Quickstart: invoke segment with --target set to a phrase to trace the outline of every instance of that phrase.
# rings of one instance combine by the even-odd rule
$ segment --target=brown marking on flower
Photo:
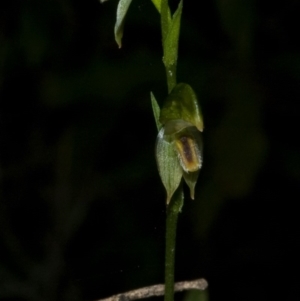
[[[187,136],[183,136],[175,140],[175,145],[178,152],[179,157],[182,168],[187,172],[194,172],[200,169],[201,165],[201,160],[200,153],[198,147],[193,138],[194,137]]]

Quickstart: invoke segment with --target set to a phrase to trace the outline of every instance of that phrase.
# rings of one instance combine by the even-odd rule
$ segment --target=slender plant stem
[[[165,294],[164,301],[174,301],[174,281],[175,259],[176,234],[178,215],[183,205],[183,190],[181,184],[174,194],[167,208],[166,227],[166,236],[165,259]],[[161,0],[161,22],[162,40],[164,57],[168,55],[167,51],[174,51],[174,49],[171,50],[169,47],[166,47],[165,42],[171,23],[171,15],[170,10],[168,4],[168,0]],[[168,91],[169,94],[176,85],[176,68],[177,62],[171,65],[168,65],[164,62],[166,73]],[[178,40],[175,46],[177,53],[178,47]]]
[[[166,52],[170,49],[165,45],[165,41],[167,37],[170,25],[171,25],[171,13],[168,4],[168,0],[162,0],[161,3],[161,25],[162,39],[163,53],[164,57],[166,56]],[[169,94],[174,87],[175,87],[176,83],[176,62],[172,65],[166,65],[164,61],[164,63],[166,71],[167,83],[168,88],[168,92]],[[178,49],[178,43],[175,47]]]
[[[177,189],[170,202],[167,209],[166,228],[166,237],[165,260],[165,296],[164,301],[173,301],[174,297],[174,281],[175,259],[176,234],[178,215],[183,205],[183,193],[182,184],[178,189]]]
[[[175,87],[176,83],[176,65],[172,65],[168,67],[166,65],[166,72],[168,87],[168,92],[170,93],[173,88]]]
[[[165,46],[164,41],[165,41],[168,34],[169,28],[171,21],[171,15],[170,10],[168,4],[168,0],[161,0],[161,25],[162,37],[162,41],[163,51],[165,51]]]

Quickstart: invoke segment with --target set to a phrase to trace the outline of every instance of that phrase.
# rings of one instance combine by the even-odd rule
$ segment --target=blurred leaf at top
[[[120,0],[118,4],[117,11],[116,21],[114,31],[115,35],[115,39],[119,47],[120,49],[122,45],[122,41],[124,25],[125,17],[132,0]]]

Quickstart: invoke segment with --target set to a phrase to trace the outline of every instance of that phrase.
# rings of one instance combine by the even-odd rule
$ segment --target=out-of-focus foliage
[[[108,1],[101,4],[97,1],[24,1],[2,2],[0,12],[0,294],[0,300],[90,300],[146,285],[163,282],[165,194],[158,175],[154,155],[154,145],[157,132],[151,109],[150,90],[160,100],[166,97],[159,16],[152,2],[147,0],[133,1],[127,16],[122,51],[117,48],[113,34],[117,1]],[[298,138],[300,51],[294,30],[298,28],[299,3],[295,1],[280,2],[239,0],[201,2],[201,9],[196,9],[195,2],[184,0],[178,58],[178,81],[190,82],[200,100],[205,121],[204,144],[204,163],[196,188],[196,201],[186,201],[178,225],[176,280],[184,280],[205,276],[209,283],[209,297],[211,301],[227,298],[231,300],[299,300],[298,283],[293,275],[298,254],[297,247],[298,212],[295,208],[299,194],[300,168]],[[170,1],[172,11],[176,10],[179,1]],[[285,290],[277,290],[278,276]]]
[[[124,24],[125,18],[127,12],[129,7],[132,0],[120,0],[118,4],[117,11],[116,21],[115,26],[115,39],[119,47],[120,48],[121,48],[122,42],[121,42],[123,35]]]

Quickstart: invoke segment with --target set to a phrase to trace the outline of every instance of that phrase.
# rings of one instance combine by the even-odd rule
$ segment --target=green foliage
[[[168,34],[170,25],[172,20],[171,15],[171,13],[168,5],[168,1],[166,0],[162,0],[161,3],[160,14],[161,12],[161,24],[162,34],[163,48],[164,46],[164,41],[165,41]]]
[[[152,2],[155,6],[159,12],[160,14],[161,10],[161,0],[151,0]]]
[[[117,11],[117,16],[114,31],[115,35],[115,39],[119,47],[120,49],[122,45],[121,39],[122,41],[124,24],[125,17],[132,0],[120,0],[118,4]]]
[[[164,139],[164,127],[159,133],[157,138],[156,149],[156,157],[159,173],[164,186],[167,192],[167,198],[166,203],[169,204],[172,197],[179,185],[182,177],[183,171],[178,159],[178,155],[172,143],[170,143]]]
[[[175,66],[177,62],[178,52],[178,43],[180,30],[180,26],[182,10],[182,0],[181,0],[176,11],[175,12],[171,20],[166,20],[165,23],[167,23],[166,29],[164,30],[163,41],[164,54],[163,61],[166,67],[166,68],[170,69],[174,64]]]
[[[153,93],[151,92],[150,94],[152,107],[154,116],[158,131],[160,131],[160,130],[162,126],[162,125],[159,120],[160,112],[160,108],[155,97]]]

